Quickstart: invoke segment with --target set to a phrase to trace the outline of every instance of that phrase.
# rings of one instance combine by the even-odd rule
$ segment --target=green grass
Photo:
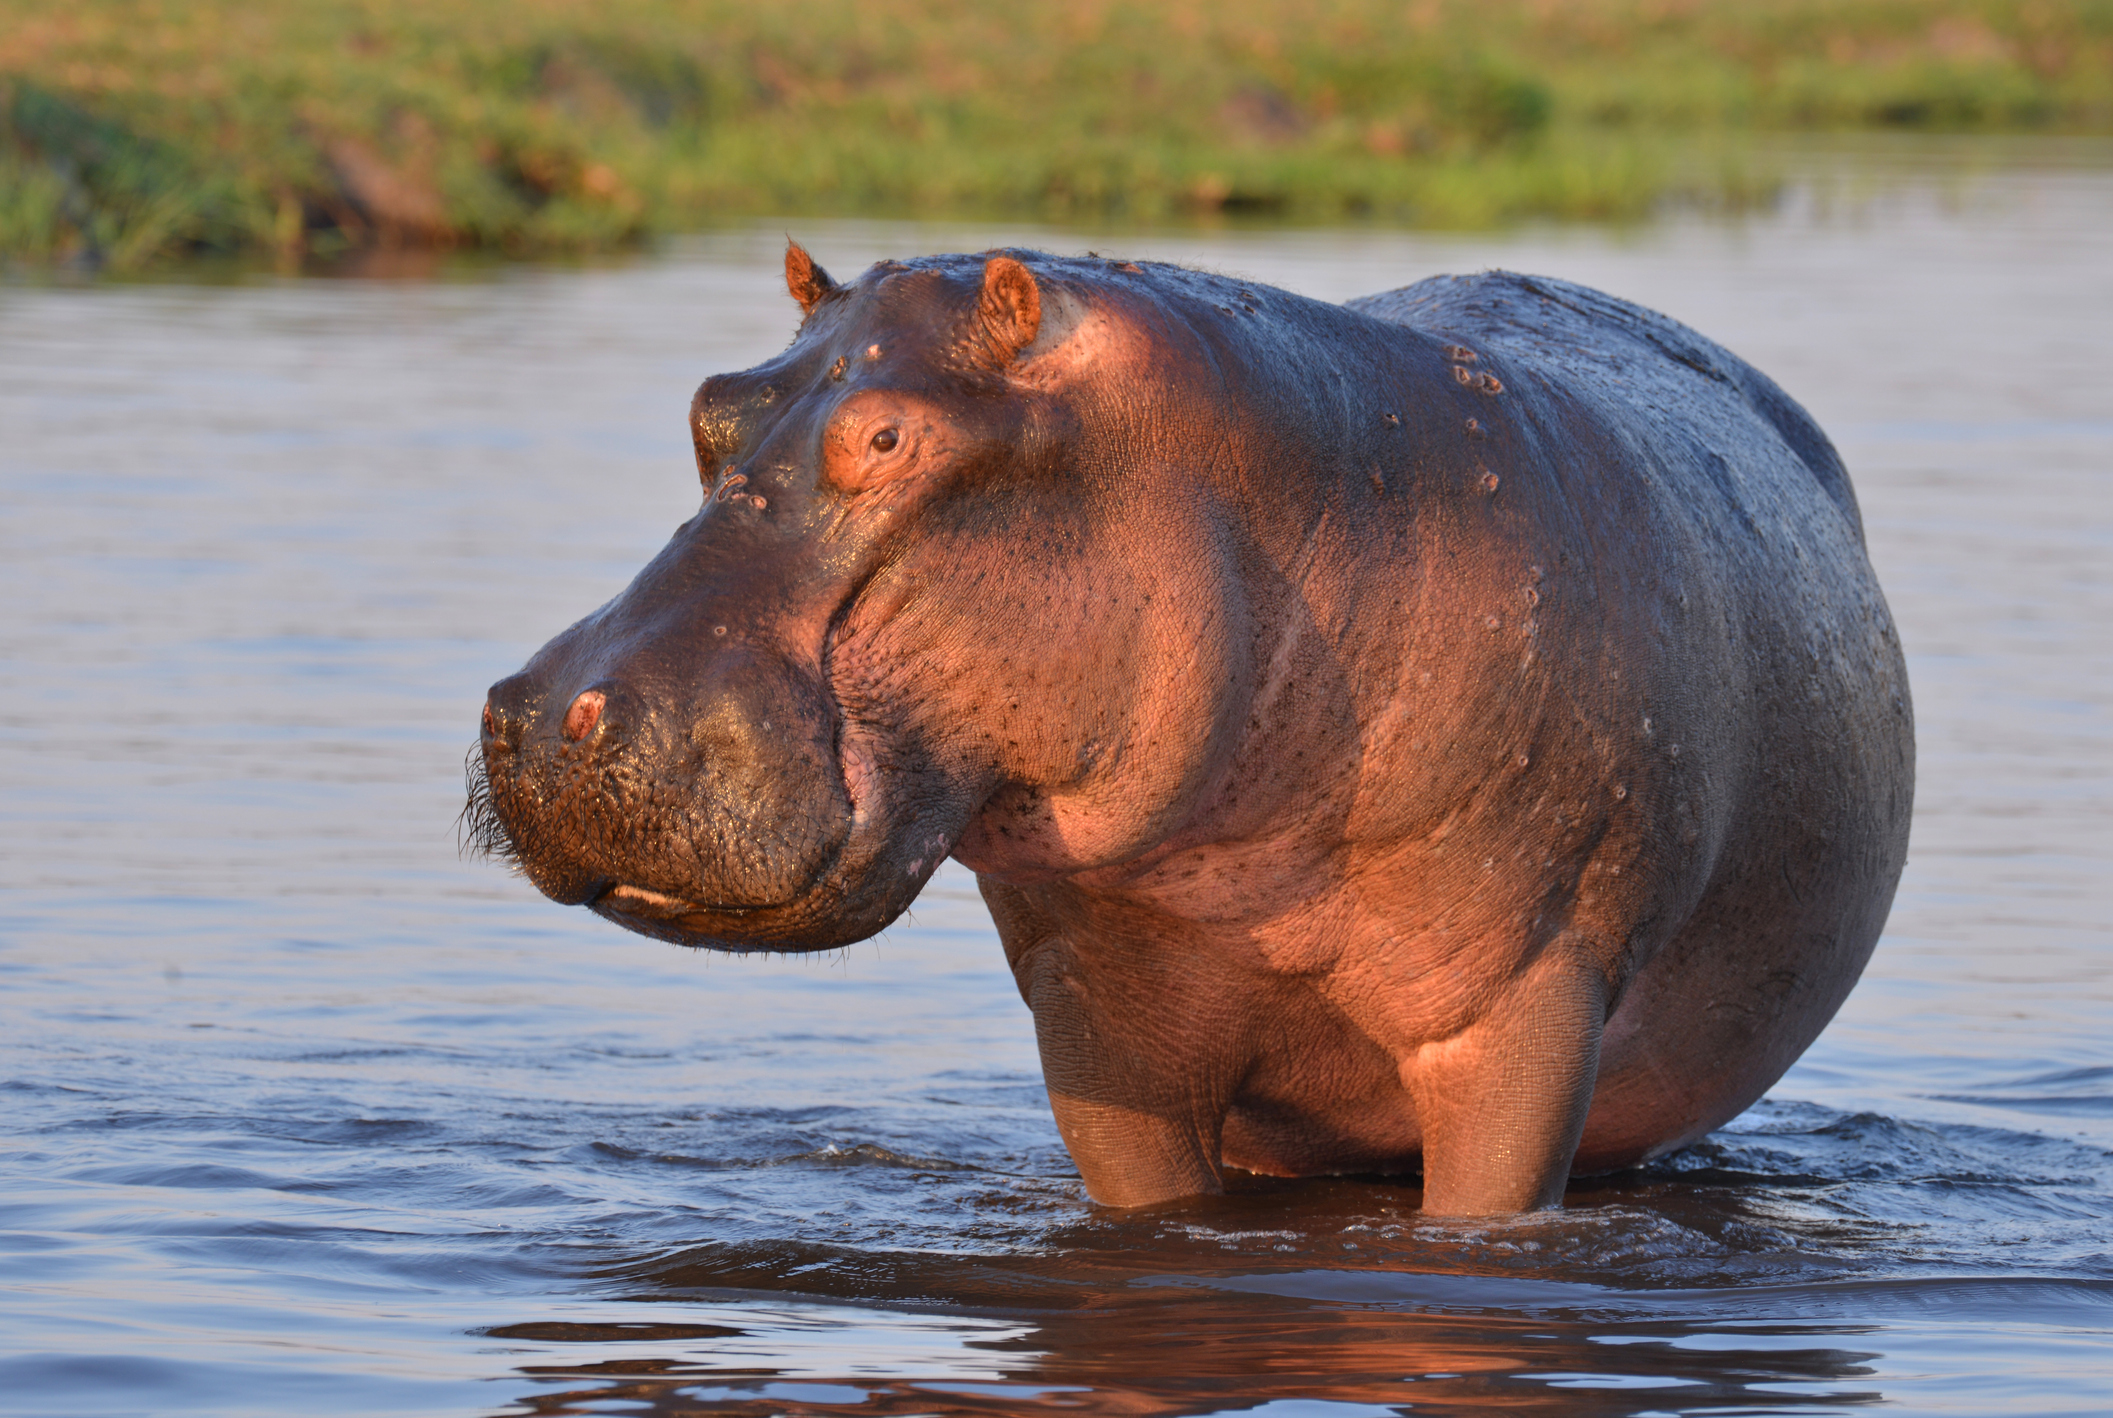
[[[275,251],[287,259],[375,245],[455,246],[518,252],[600,248],[748,214],[978,215],[1133,221],[1225,212],[1474,227],[1530,217],[1636,217],[1671,198],[1735,204],[1765,194],[1769,182],[1741,157],[1759,132],[1870,128],[2113,132],[2113,0],[1272,0],[1139,6],[1080,0],[1010,12],[957,0],[808,0],[798,5],[665,0],[318,0],[246,5],[217,0],[0,0],[0,254],[132,268],[206,251]]]

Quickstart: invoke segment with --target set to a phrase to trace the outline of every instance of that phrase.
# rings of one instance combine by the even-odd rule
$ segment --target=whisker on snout
[[[458,852],[464,856],[499,860],[517,871],[522,869],[521,853],[501,822],[494,802],[482,748],[479,744],[468,751],[465,762],[466,801],[456,821]]]

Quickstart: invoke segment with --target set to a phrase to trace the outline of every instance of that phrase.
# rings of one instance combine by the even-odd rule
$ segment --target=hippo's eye
[[[899,434],[894,428],[884,428],[873,435],[871,445],[874,450],[881,453],[891,452],[899,443]]]

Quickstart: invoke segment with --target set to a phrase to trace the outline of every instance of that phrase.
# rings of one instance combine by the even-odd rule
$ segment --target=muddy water
[[[801,234],[843,273],[877,256],[1017,239],[1196,261],[1333,299],[1493,263],[1584,280],[1679,315],[1771,371],[1834,432],[1860,484],[1873,550],[1911,653],[1923,778],[1912,858],[1887,938],[1841,1019],[1763,1104],[1703,1145],[1641,1173],[1577,1185],[1564,1214],[1494,1226],[1424,1224],[1413,1185],[1338,1179],[1120,1216],[1087,1205],[1048,1117],[1029,1030],[968,877],[951,868],[885,938],[818,961],[708,958],[627,936],[455,852],[452,824],[482,688],[625,581],[694,505],[681,413],[697,379],[780,348],[792,314],[775,281],[777,230],[716,237],[611,269],[490,271],[422,281],[284,280],[0,290],[0,1394],[13,1414],[1026,1413],[1356,1415],[1494,1407],[1550,1413],[2100,1412],[2113,1381],[2113,260],[2113,177],[2044,171],[1788,208],[1763,220],[1466,240],[1347,232],[1164,237],[810,225]]]

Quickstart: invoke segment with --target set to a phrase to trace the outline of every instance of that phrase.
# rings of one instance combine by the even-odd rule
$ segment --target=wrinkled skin
[[[1897,636],[1865,555],[1855,497],[1828,441],[1776,385],[1667,319],[1566,283],[1504,274],[1438,279],[1339,308],[1182,269],[1011,252],[883,264],[841,287],[792,247],[786,278],[806,317],[785,355],[701,386],[692,411],[704,505],[623,594],[555,639],[489,697],[471,820],[547,894],[669,941],[731,949],[828,949],[885,927],[949,853],[977,872],[1037,1031],[1055,1118],[1093,1196],[1123,1206],[1218,1190],[1228,1167],[1275,1175],[1422,1171],[1428,1212],[1481,1215],[1557,1204],[1567,1175],[1628,1166],[1693,1141],[1755,1101],[1833,1016],[1874,946],[1904,860],[1913,778],[1911,713]]]

